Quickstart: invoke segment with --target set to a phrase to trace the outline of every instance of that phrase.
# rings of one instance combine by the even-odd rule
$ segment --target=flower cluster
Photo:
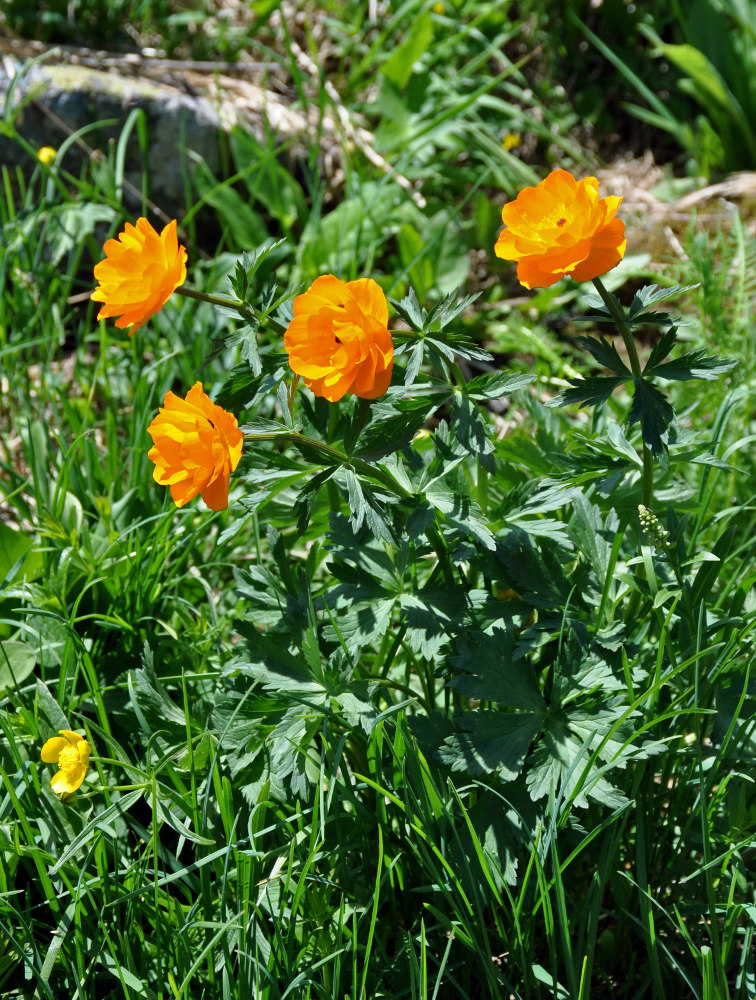
[[[383,395],[391,383],[394,349],[388,325],[388,306],[382,288],[371,278],[343,282],[333,274],[321,275],[293,303],[293,317],[282,338],[291,369],[314,394],[334,403],[349,393],[368,401]],[[625,253],[624,223],[615,217],[621,198],[612,196],[599,199],[597,179],[591,176],[578,181],[566,171],[557,169],[535,187],[527,187],[501,210],[504,227],[495,244],[496,255],[517,262],[517,278],[528,288],[548,287],[567,274],[577,280],[596,278],[616,265]],[[169,391],[159,414],[147,429],[154,442],[148,456],[155,464],[154,479],[169,488],[174,501],[180,508],[199,493],[211,510],[223,510],[228,504],[230,476],[239,463],[244,438],[233,415],[212,402],[198,381],[183,399]],[[177,240],[177,224],[174,219],[158,234],[144,217],[105,244],[106,258],[94,267],[99,284],[91,298],[103,303],[97,318],[118,317],[115,326],[135,331],[164,306],[186,277],[186,250]]]

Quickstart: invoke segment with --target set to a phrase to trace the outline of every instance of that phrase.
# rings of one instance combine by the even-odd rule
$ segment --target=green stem
[[[632,332],[628,324],[623,310],[618,300],[604,286],[599,277],[592,279],[595,287],[603,301],[618,331],[622,337],[627,353],[634,380],[642,378],[642,370],[639,357]],[[642,455],[643,459],[642,482],[643,504],[651,509],[653,502],[653,455],[644,441]]]
[[[264,323],[274,328],[281,333],[285,333],[286,327],[277,320],[254,307],[248,303],[228,297],[204,292],[183,285],[176,288],[176,293],[200,301],[206,302],[212,305],[235,310],[244,320],[254,320],[260,323]]]

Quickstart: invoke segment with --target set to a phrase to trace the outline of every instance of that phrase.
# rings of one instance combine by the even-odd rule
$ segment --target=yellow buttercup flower
[[[47,740],[41,751],[41,759],[47,763],[57,763],[59,770],[50,781],[54,791],[59,794],[71,794],[80,787],[88,771],[91,746],[89,742],[77,733],[67,730],[59,730],[60,735]]]
[[[57,152],[54,148],[47,146],[43,146],[38,150],[37,155],[38,160],[45,165],[50,166],[57,160]]]

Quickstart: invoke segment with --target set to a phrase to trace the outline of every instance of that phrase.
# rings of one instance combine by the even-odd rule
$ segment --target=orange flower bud
[[[104,303],[98,315],[98,319],[118,316],[115,326],[120,329],[130,327],[129,336],[161,309],[177,287],[186,280],[186,249],[177,241],[177,223],[174,219],[158,234],[145,217],[137,219],[136,226],[126,222],[124,231],[115,239],[108,240],[103,247],[106,257],[95,266],[94,275],[99,284],[91,296],[92,300]]]
[[[163,407],[147,429],[154,443],[147,456],[155,463],[154,480],[160,484],[170,486],[171,496],[180,508],[199,493],[209,508],[216,511],[226,509],[228,502],[230,473],[234,471],[241,457],[243,438],[235,416],[213,403],[204,392],[200,381],[188,391],[185,401],[170,391],[166,394]]]
[[[349,392],[363,399],[373,399],[383,395],[390,384],[393,361],[393,343],[388,327],[388,310],[385,294],[373,279],[361,279],[344,283],[333,275],[325,275],[316,279],[306,292],[293,300],[294,317],[284,335],[284,344],[292,370],[300,376],[315,395],[334,402]]]
[[[497,256],[518,262],[517,278],[527,288],[547,288],[568,274],[576,281],[585,281],[602,275],[617,265],[625,254],[624,222],[615,218],[622,197],[611,196],[598,199],[599,181],[593,176],[577,181],[568,171],[557,169],[535,187],[528,187],[502,208],[502,219],[506,227],[499,235],[494,249]]]

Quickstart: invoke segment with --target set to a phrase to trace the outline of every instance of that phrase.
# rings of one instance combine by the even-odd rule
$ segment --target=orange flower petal
[[[145,217],[133,225],[127,222],[123,232],[115,239],[108,240],[103,247],[106,257],[95,266],[94,273],[99,285],[90,297],[95,301],[104,303],[98,314],[98,319],[117,317],[116,327],[122,329],[130,327],[129,336],[161,309],[173,293],[186,279],[186,249],[178,243],[176,219],[166,225],[159,235]]]
[[[619,263],[625,252],[624,223],[614,217],[623,198],[614,195],[599,200],[599,181],[593,176],[578,181],[566,171],[557,168],[536,186],[523,189],[514,201],[502,207],[502,219],[506,228],[499,234],[494,249],[496,256],[517,262],[517,278],[526,288],[549,287],[567,274],[577,280],[587,280],[602,275]]]
[[[293,304],[294,316],[284,335],[284,343],[292,370],[301,377],[314,394],[335,403],[349,392],[361,398],[372,399],[382,395],[390,384],[393,361],[393,344],[388,327],[388,308],[385,296],[379,285],[371,278],[344,282],[332,275],[323,275],[316,279],[305,293],[296,297]]]
[[[243,444],[243,436],[233,415],[215,404],[204,392],[201,383],[197,381],[182,399],[170,391],[166,393],[163,407],[147,429],[154,442],[147,456],[156,464],[152,476],[159,484],[169,486],[172,498],[179,508],[199,494],[211,509],[219,510],[227,508],[230,476],[240,461]]]

